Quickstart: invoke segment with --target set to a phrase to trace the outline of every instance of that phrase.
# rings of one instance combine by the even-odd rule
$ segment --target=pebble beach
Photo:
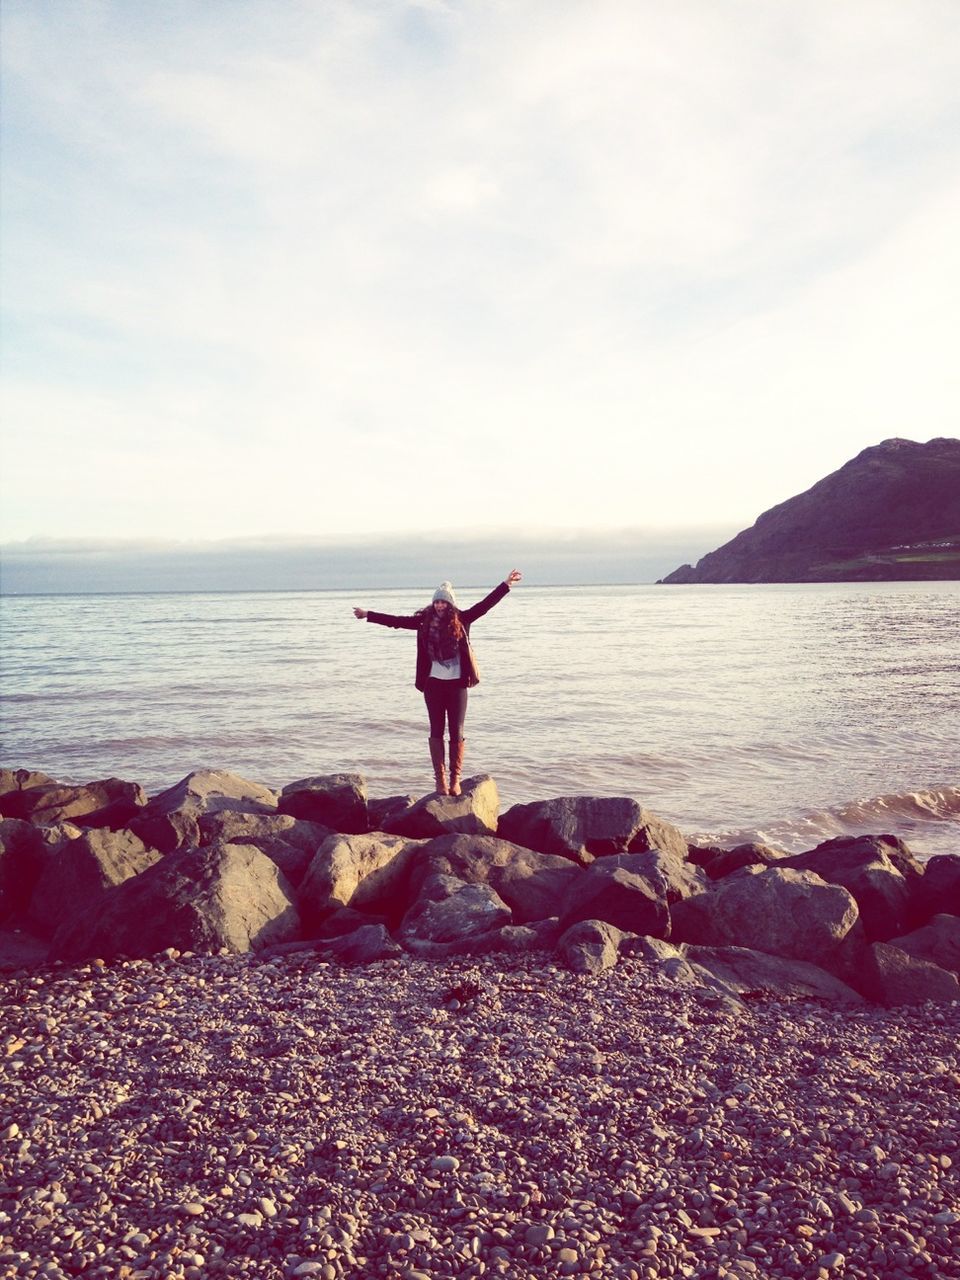
[[[704,988],[677,984],[632,958],[595,977],[575,974],[539,957],[491,957],[440,964],[405,956],[362,968],[342,968],[303,953],[265,957],[166,954],[146,959],[0,973],[0,1278],[89,1276],[125,1280],[320,1277],[604,1277],[645,1280],[661,1277],[960,1278],[960,1004],[835,1009],[813,1001],[763,998],[740,1002]]]

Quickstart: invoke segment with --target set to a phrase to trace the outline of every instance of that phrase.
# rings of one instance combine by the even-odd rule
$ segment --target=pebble
[[[819,1257],[817,1264],[821,1268],[828,1271],[838,1270],[844,1266],[845,1258],[842,1253],[835,1251]]]
[[[431,963],[403,956],[359,971],[318,962],[311,954],[273,957],[170,955],[161,960],[52,968],[36,975],[0,975],[4,1043],[21,1047],[0,1061],[0,1278],[50,1280],[81,1274],[93,1280],[350,1280],[354,1277],[487,1280],[658,1280],[662,1277],[805,1280],[809,1277],[959,1276],[955,1171],[960,1147],[960,1007],[836,1010],[810,1002],[759,998],[733,1010],[632,960],[588,980],[532,956]],[[484,993],[453,1012],[445,999],[451,990]]]

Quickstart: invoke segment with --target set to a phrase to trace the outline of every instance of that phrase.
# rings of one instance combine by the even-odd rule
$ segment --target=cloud
[[[159,6],[9,0],[5,7],[7,456],[2,532],[212,537],[433,529],[442,502],[454,527],[483,530],[494,521],[607,528],[637,522],[677,527],[699,519],[738,524],[890,434],[939,435],[959,404],[945,341],[956,320],[955,184],[960,47],[956,6],[935,0],[770,5],[566,0],[518,5],[263,1]]]
[[[684,562],[694,561],[729,537],[733,530],[722,528],[692,528],[670,536],[633,527],[602,533],[592,530],[560,529],[547,532],[516,529],[491,530],[473,538],[439,529],[388,538],[373,535],[355,539],[258,537],[201,541],[162,539],[74,539],[34,538],[0,546],[0,584],[4,595],[159,590],[354,590],[404,586],[424,588],[445,577],[467,586],[494,582],[519,564],[531,585],[652,582]]]

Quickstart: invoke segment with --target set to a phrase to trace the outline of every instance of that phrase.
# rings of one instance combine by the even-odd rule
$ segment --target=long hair
[[[452,636],[455,640],[459,641],[465,633],[464,627],[461,620],[459,609],[448,603],[448,607],[444,612],[440,620],[441,627]],[[419,618],[430,617],[433,613],[433,602],[416,612],[415,616]]]

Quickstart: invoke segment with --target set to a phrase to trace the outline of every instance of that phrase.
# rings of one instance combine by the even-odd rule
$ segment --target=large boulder
[[[398,920],[407,906],[410,857],[419,844],[400,836],[377,832],[365,834],[343,835],[334,832],[320,845],[299,887],[298,900],[306,929],[313,931],[331,914],[347,906],[359,911],[378,913]]]
[[[674,854],[681,860],[686,859],[687,843],[679,829],[661,820],[630,798],[581,796],[557,798],[512,806],[499,820],[498,834],[503,838],[541,853],[563,856],[586,865],[596,857],[655,849]]]
[[[580,921],[592,919],[606,922],[625,932],[667,938],[670,934],[670,911],[666,900],[644,875],[629,865],[635,860],[632,855],[599,859],[569,884],[561,912],[561,923],[565,929]]]
[[[812,872],[778,866],[766,868],[751,865],[716,882],[710,891],[681,901],[671,908],[673,940],[709,946],[737,946],[833,968],[844,942],[859,920],[856,900],[842,885],[828,884]]]
[[[44,830],[22,819],[7,818],[0,821],[0,921],[17,920],[24,915],[37,882],[45,866],[50,847],[44,839]]]
[[[688,857],[691,862],[703,869],[710,879],[720,879],[746,866],[755,865],[770,866],[788,857],[785,852],[762,843],[754,842],[747,842],[728,849],[713,847],[688,846]]]
[[[58,934],[53,951],[60,959],[146,957],[166,949],[211,953],[224,949],[235,952],[255,951],[299,937],[300,923],[291,888],[274,862],[250,845],[225,845],[179,850],[168,855],[138,875],[107,891],[93,911]]]
[[[350,933],[333,938],[324,949],[323,955],[344,965],[363,965],[397,957],[402,954],[402,948],[396,943],[382,923],[367,923]]]
[[[223,810],[201,816],[198,820],[200,843],[206,845],[217,843],[248,844],[253,845],[274,861],[292,884],[298,886],[321,844],[331,835],[330,829],[320,824],[296,819],[290,815],[277,813],[246,813],[229,810]]]
[[[72,785],[47,782],[0,794],[0,812],[3,816],[24,819],[36,825],[52,825],[69,820],[88,826],[118,827],[124,825],[139,812],[147,802],[146,794],[139,784],[112,778],[79,785]]]
[[[453,943],[468,943],[512,923],[512,914],[508,906],[489,884],[476,883],[468,884],[450,875],[436,874],[430,876],[421,888],[417,899],[403,918],[399,934],[401,942]]]
[[[960,999],[960,983],[956,974],[915,956],[889,943],[880,942],[869,945],[862,960],[858,976],[858,988],[870,1001],[889,1006],[923,1003],[927,1001],[945,1002]]]
[[[524,924],[559,916],[568,888],[582,873],[578,867],[563,857],[542,854],[495,837],[448,835],[430,841],[418,848],[411,858],[411,872],[408,892],[410,901],[415,901],[427,879],[434,874],[451,875],[467,883],[489,884],[509,907],[517,924]]]
[[[431,838],[446,834],[495,835],[497,831],[499,804],[498,790],[494,779],[487,775],[479,775],[463,781],[461,796],[445,796],[434,793],[424,796],[412,806],[383,820],[382,827],[386,831],[412,838]]]
[[[367,804],[367,814],[370,831],[386,830],[385,824],[391,819],[398,816],[413,807],[417,800],[415,796],[404,794],[372,799],[368,797]]]
[[[161,853],[147,848],[131,831],[92,830],[62,846],[58,852],[48,858],[31,897],[27,923],[43,937],[53,937],[59,929],[96,911],[97,904],[107,890],[141,873],[160,859]]]
[[[960,975],[960,917],[950,914],[940,914],[935,916],[924,926],[903,936],[891,939],[889,944],[912,956],[931,963]]]
[[[738,998],[768,995],[784,998],[811,998],[839,1004],[862,1004],[862,997],[850,986],[821,968],[804,961],[788,959],[741,947],[710,947],[689,945],[682,948],[685,959],[698,971],[717,983],[724,992]]]
[[[170,788],[152,798],[140,814],[127,825],[148,845],[166,854],[176,849],[198,845],[201,840],[199,821],[202,816],[220,812],[267,814],[277,812],[277,794],[266,787],[222,770],[199,770],[191,773]]]
[[[359,774],[338,773],[308,777],[289,784],[282,791],[279,800],[279,811],[300,819],[322,824],[334,831],[350,834],[364,833],[369,830],[365,779]]]
[[[583,919],[567,928],[559,939],[557,945],[557,953],[564,964],[576,973],[595,974],[614,967],[618,961],[620,947],[624,937],[623,931],[601,919]]]
[[[0,796],[5,796],[12,792],[20,791],[43,785],[57,786],[56,780],[41,772],[22,768],[16,769],[0,768]]]
[[[924,871],[904,843],[894,836],[863,836],[855,838],[838,838],[822,843],[813,850],[784,859],[777,865],[816,873],[823,880],[846,887],[857,901],[863,925],[868,941],[884,940],[907,931],[916,923],[914,903]]]
[[[928,920],[932,915],[946,913],[960,916],[960,855],[939,855],[930,859],[925,865],[923,878],[916,892],[916,904],[918,923]]]
[[[710,880],[703,870],[687,860],[681,860],[676,854],[654,849],[647,852],[616,855],[611,859],[602,859],[603,864],[612,862],[644,878],[659,896],[671,905],[683,899],[710,890]],[[593,870],[596,864],[588,870]]]
[[[469,937],[455,937],[448,941],[431,941],[408,934],[404,939],[404,950],[419,958],[440,961],[497,954],[512,956],[527,955],[537,952],[553,952],[560,934],[556,919],[524,925],[510,924],[476,933]]]

